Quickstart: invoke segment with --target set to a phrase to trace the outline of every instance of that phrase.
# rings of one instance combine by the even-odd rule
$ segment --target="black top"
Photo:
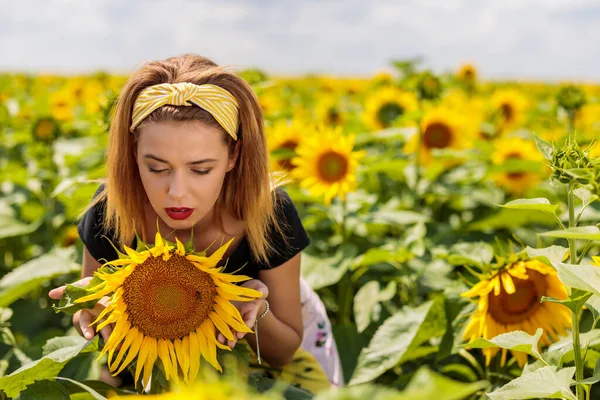
[[[256,279],[260,270],[278,267],[309,246],[310,240],[300,220],[297,210],[289,196],[283,189],[277,188],[276,193],[278,206],[276,210],[276,215],[284,232],[288,239],[287,243],[279,233],[273,232],[271,242],[277,251],[268,257],[268,263],[256,262],[252,256],[249,243],[245,235],[227,261],[225,272],[234,272],[238,274],[246,275]],[[101,202],[88,210],[78,225],[79,235],[91,255],[101,263],[118,259],[118,254],[109,241],[115,242],[114,235],[102,229],[102,220],[106,202]],[[102,184],[93,196],[96,197],[102,189]],[[136,248],[136,240],[130,247]]]

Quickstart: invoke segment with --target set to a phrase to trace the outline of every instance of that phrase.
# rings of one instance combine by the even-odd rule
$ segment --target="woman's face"
[[[201,222],[210,223],[213,208],[219,196],[226,173],[235,166],[235,158],[230,158],[227,146],[223,143],[221,130],[209,126],[201,122],[170,122],[150,123],[140,128],[136,158],[142,182],[151,206],[168,227],[178,230],[189,229]]]

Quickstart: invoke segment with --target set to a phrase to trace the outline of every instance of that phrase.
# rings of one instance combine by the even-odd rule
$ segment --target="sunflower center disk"
[[[288,153],[296,152],[295,151],[298,145],[298,142],[290,139],[291,140],[287,140],[280,145],[278,149],[284,150]],[[291,161],[293,157],[286,155],[278,160],[279,165],[286,170],[290,171],[295,168]]]
[[[404,113],[404,109],[399,104],[395,103],[387,103],[380,107],[377,117],[380,122],[383,126],[387,127],[391,126],[394,121],[400,116]]]
[[[172,340],[186,336],[197,328],[208,316],[213,306],[216,290],[214,282],[208,274],[199,270],[184,257],[174,254],[168,261],[163,261],[161,257],[156,258],[150,257],[142,264],[137,266],[130,276],[126,279],[123,285],[124,292],[123,299],[127,307],[127,314],[132,325],[136,327],[145,335],[160,339],[168,339]]]
[[[526,320],[535,313],[540,306],[541,296],[545,293],[547,284],[543,275],[535,270],[527,270],[529,280],[524,280],[512,277],[515,288],[515,293],[507,294],[502,284],[500,296],[495,296],[493,292],[489,294],[489,307],[492,317],[498,322],[505,324],[517,324]]]
[[[514,110],[511,104],[507,103],[503,103],[500,107],[502,114],[507,122],[509,122],[513,120],[514,114]]]
[[[507,160],[522,160],[523,158],[521,153],[520,153],[512,152],[514,153],[509,153],[506,157]],[[524,176],[526,174],[523,172],[511,172],[507,173],[507,176],[512,179],[518,179]]]
[[[428,148],[435,148],[442,149],[447,147],[451,144],[452,138],[452,131],[450,127],[443,123],[439,122],[434,122],[429,124],[428,124],[423,135],[423,139],[424,145]]]
[[[321,155],[318,161],[317,167],[319,175],[323,181],[333,183],[342,180],[348,172],[349,168],[349,163],[347,157],[335,151],[328,151]]]

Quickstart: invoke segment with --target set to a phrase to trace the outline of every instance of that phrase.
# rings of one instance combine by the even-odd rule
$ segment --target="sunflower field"
[[[100,73],[87,76],[0,74],[0,399],[107,399],[142,395],[158,399],[434,399],[438,400],[555,398],[580,400],[600,397],[600,256],[600,84],[481,81],[474,65],[465,65],[453,73],[435,75],[411,61],[396,61],[388,72],[365,78],[325,76],[273,77],[256,68],[239,72],[253,86],[263,109],[272,167],[297,207],[312,243],[302,256],[302,275],[326,305],[343,368],[345,386],[313,394],[286,384],[252,378],[243,345],[228,353],[209,333],[241,323],[226,300],[251,300],[255,293],[234,291],[235,280],[214,270],[215,260],[202,254],[191,254],[186,244],[158,240],[152,250],[129,249],[122,259],[106,266],[89,288],[74,288],[59,302],[48,297],[48,290],[80,279],[83,247],[77,232],[77,221],[104,177],[107,134],[112,106],[127,77]],[[199,277],[198,282],[215,278],[219,318],[171,344],[129,332],[117,283],[134,270],[127,266],[151,261],[155,257],[174,258]],[[107,321],[118,324],[109,340],[83,338],[73,328],[70,313],[105,295],[114,296]],[[136,378],[130,386],[116,384],[109,372],[130,367]],[[186,385],[169,385],[169,376],[176,378],[179,367]]]

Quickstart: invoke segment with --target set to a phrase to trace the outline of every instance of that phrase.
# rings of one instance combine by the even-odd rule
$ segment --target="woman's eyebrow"
[[[190,165],[204,164],[203,163],[218,161],[217,159],[211,158],[206,158],[208,159],[203,159],[195,161],[188,163]],[[143,156],[146,158],[149,158],[159,162],[166,163],[168,163],[168,161],[162,159],[151,154],[147,154]]]

